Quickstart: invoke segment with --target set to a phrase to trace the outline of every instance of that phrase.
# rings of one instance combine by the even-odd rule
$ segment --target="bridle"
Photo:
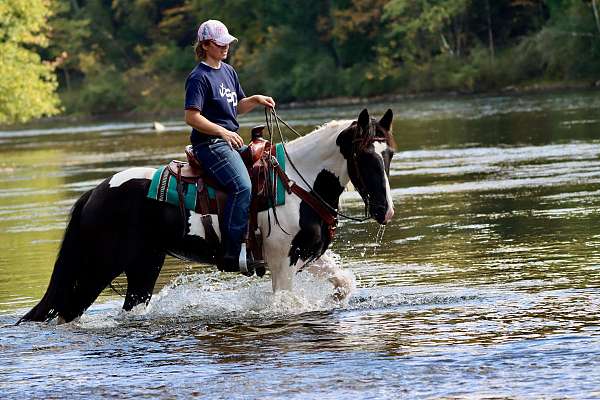
[[[352,140],[352,157],[358,178],[359,184],[356,188],[365,204],[365,210],[364,217],[360,218],[353,217],[340,212],[321,197],[306,180],[300,171],[296,167],[288,153],[285,144],[287,143],[283,135],[279,122],[284,125],[298,137],[303,136],[278,116],[275,110],[265,108],[265,120],[269,135],[269,141],[272,142],[274,127],[276,127],[280,138],[285,155],[290,165],[310,191],[310,194],[320,203],[321,207],[329,211],[335,220],[335,224],[337,224],[337,215],[356,222],[363,222],[371,218],[369,214],[369,195],[358,165],[358,157],[359,153],[365,151],[367,147],[376,142],[383,142],[390,143],[390,135],[387,131],[384,137],[376,137],[376,131],[375,120],[371,119],[368,130],[364,136]],[[355,121],[352,125],[360,129]],[[278,166],[272,164],[273,169]]]
[[[384,137],[376,137],[376,125],[374,119],[370,119],[368,130],[363,136],[353,139],[352,144],[351,156],[353,161],[353,164],[358,181],[355,186],[365,205],[365,219],[370,218],[368,214],[370,203],[370,195],[368,192],[366,184],[358,164],[358,156],[370,146],[376,142],[384,142],[390,144],[389,134],[387,131]],[[361,129],[356,122],[352,124],[359,129]]]

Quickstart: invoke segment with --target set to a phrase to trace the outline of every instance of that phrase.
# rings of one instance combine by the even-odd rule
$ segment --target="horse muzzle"
[[[375,205],[370,207],[370,215],[381,225],[385,225],[390,222],[394,215],[394,207],[387,207],[379,205]]]
[[[391,221],[393,217],[395,212],[393,207],[389,207],[385,215],[384,220],[384,224],[386,224]]]

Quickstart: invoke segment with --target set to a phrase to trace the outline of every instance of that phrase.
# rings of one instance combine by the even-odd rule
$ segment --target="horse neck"
[[[336,142],[338,136],[344,129],[350,125],[352,121],[333,121],[303,137],[290,142],[287,146],[287,150],[291,160],[294,164],[304,179],[313,187],[317,178],[322,171],[325,170],[335,175],[338,179],[341,187],[345,188],[349,181],[349,177],[347,169],[347,163],[340,151],[340,149]],[[307,190],[310,190],[294,170],[291,166],[286,166],[286,172],[290,178]]]

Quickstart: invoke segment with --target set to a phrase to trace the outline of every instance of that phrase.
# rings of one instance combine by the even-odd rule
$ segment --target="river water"
[[[297,275],[294,293],[270,294],[270,280],[217,273],[213,267],[167,259],[150,306],[121,313],[122,298],[108,289],[78,322],[67,324],[12,324],[44,294],[70,207],[78,196],[113,173],[132,166],[158,166],[181,156],[188,134],[180,120],[163,121],[168,130],[157,134],[149,121],[96,122],[66,125],[62,122],[0,132],[0,395],[4,398],[316,398],[320,399],[451,398],[600,398],[600,92],[551,95],[472,97],[409,100],[393,104],[371,104],[370,112],[380,115],[390,106],[395,112],[394,131],[399,146],[390,170],[396,216],[378,243],[376,223],[343,222],[331,253],[356,279],[356,289],[347,303],[331,301],[331,285],[309,276]],[[280,111],[280,115],[304,133],[331,119],[356,118],[360,106]],[[359,216],[363,209],[353,192],[344,195],[344,210]],[[244,134],[262,119],[258,112],[241,119]],[[126,280],[117,278],[116,291],[124,289]]]

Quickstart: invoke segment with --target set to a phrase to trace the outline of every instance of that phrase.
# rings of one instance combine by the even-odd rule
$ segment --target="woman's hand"
[[[244,114],[252,110],[258,105],[263,105],[268,108],[274,108],[276,104],[272,97],[261,95],[254,95],[249,97],[246,97],[239,101],[237,110],[239,114]]]
[[[265,107],[275,108],[275,102],[273,98],[268,96],[260,95],[256,95],[254,96],[256,99],[256,103],[262,105],[267,106]]]
[[[228,143],[232,148],[237,149],[238,149],[244,145],[244,143],[242,137],[235,132],[225,130],[221,132],[220,137]]]

